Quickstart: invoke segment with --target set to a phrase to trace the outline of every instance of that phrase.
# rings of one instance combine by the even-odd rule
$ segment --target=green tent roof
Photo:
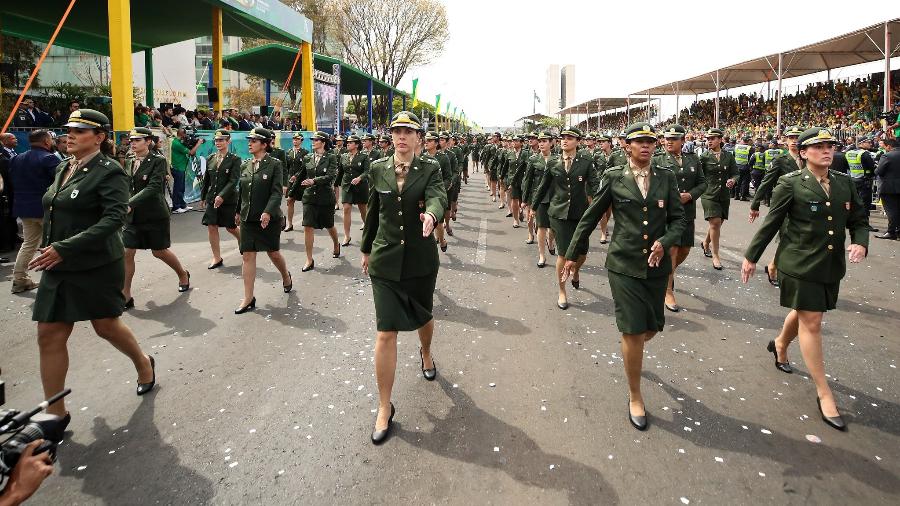
[[[272,80],[278,82],[282,82],[286,79],[295,59],[298,49],[283,45],[272,43],[249,49],[223,57],[223,67],[231,70]],[[368,91],[368,81],[372,80],[374,95],[387,95],[391,89],[398,96],[409,94],[391,86],[384,82],[373,77],[369,74],[340,60],[325,55],[313,54],[313,65],[316,70],[331,73],[333,64],[341,65],[341,85],[340,94],[345,95],[366,95]],[[299,76],[296,71],[292,81],[299,83]]]
[[[271,39],[293,44],[311,40],[312,22],[303,15],[278,1],[254,2],[249,6],[239,0],[192,0],[188,6],[183,0],[131,0],[132,46],[134,52],[209,35],[212,31],[212,7],[219,7],[223,10],[223,35]],[[32,2],[3,0],[0,4],[1,33],[24,39],[47,42],[69,4],[69,0],[41,0],[39,7]],[[107,1],[90,0],[76,2],[54,45],[102,55],[109,55]]]

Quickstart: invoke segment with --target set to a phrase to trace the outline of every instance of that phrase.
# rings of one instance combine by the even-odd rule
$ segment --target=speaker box
[[[210,102],[219,102],[219,97],[218,88],[214,87],[209,87],[208,89],[207,87],[207,92],[208,98]]]

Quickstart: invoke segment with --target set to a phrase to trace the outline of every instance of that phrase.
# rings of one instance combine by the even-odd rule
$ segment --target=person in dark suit
[[[56,172],[56,168],[60,161],[52,152],[53,142],[50,133],[45,130],[34,130],[29,135],[30,150],[10,160],[9,172],[14,194],[12,213],[22,221],[24,240],[16,258],[13,274],[12,293],[19,293],[37,288],[38,284],[27,275],[27,266],[33,257],[40,243],[42,234],[43,208],[41,204],[41,198],[53,182]]]
[[[135,259],[137,251],[149,249],[154,257],[162,261],[174,271],[178,277],[178,292],[186,292],[190,287],[190,274],[182,265],[178,258],[170,249],[171,244],[170,231],[170,212],[165,199],[165,181],[169,165],[163,156],[154,154],[150,151],[153,133],[149,128],[137,127],[129,133],[131,155],[126,158],[124,169],[129,178],[131,194],[128,204],[128,212],[122,234],[125,251],[125,281],[123,291],[126,300],[125,309],[134,308],[135,302],[131,294],[132,281],[136,270]]]
[[[12,210],[14,203],[14,191],[12,182],[9,176],[9,161],[17,155],[16,149],[18,142],[17,138],[11,133],[2,133],[0,137],[0,252],[10,251],[15,249],[18,240],[17,233],[17,225]],[[0,263],[9,262],[9,257],[0,257]]]
[[[830,169],[836,172],[844,174],[849,174],[850,168],[845,153],[839,145],[834,152],[833,161]]]
[[[397,361],[397,337],[399,331],[419,331],[422,375],[429,381],[436,379],[437,370],[431,352],[431,343],[434,331],[433,298],[440,263],[433,231],[448,204],[440,164],[432,157],[423,158],[414,154],[422,137],[421,123],[415,115],[402,110],[393,117],[390,125],[395,151],[392,156],[377,160],[371,167],[368,207],[361,247],[363,273],[371,278],[376,317],[375,371],[379,394],[379,408],[371,438],[374,444],[382,444],[389,434],[395,410],[391,400]]]
[[[886,232],[875,237],[881,239],[891,239],[896,240],[900,239],[900,151],[897,139],[884,139],[886,151],[882,156],[876,169],[875,173],[878,178],[878,191],[888,218],[888,227]]]
[[[42,248],[28,267],[43,272],[34,303],[32,319],[37,322],[41,377],[46,398],[63,390],[69,362],[67,343],[76,322],[89,320],[96,333],[130,358],[138,374],[136,394],[143,395],[151,391],[156,383],[154,359],[142,351],[132,331],[120,318],[124,308],[124,248],[120,232],[128,211],[129,177],[117,162],[101,152],[101,144],[106,142],[110,127],[108,118],[100,112],[89,109],[79,109],[72,113],[64,126],[68,128],[68,151],[72,156],[58,165],[55,180],[43,197],[44,218]],[[48,407],[46,412],[69,419],[61,399]]]

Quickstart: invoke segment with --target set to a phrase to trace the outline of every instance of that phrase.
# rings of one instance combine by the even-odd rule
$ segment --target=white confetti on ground
[[[766,477],[766,474],[763,472],[758,472],[758,475],[761,477]]]
[[[495,446],[493,450],[495,452],[499,452],[500,450],[500,448]]]
[[[77,466],[77,471],[81,471],[85,470],[87,466],[79,466],[78,468]]]
[[[238,465],[238,462],[232,462],[229,464],[229,468],[233,468]]]
[[[683,454],[685,453],[685,450],[680,448],[678,449],[678,453]]]
[[[815,443],[821,443],[821,439],[818,436],[810,434],[808,434],[804,437],[810,442]]]
[[[549,467],[550,471],[551,470],[555,469],[555,465],[551,464]]]
[[[724,459],[720,457],[715,457],[715,461],[720,463],[724,463]]]
[[[690,500],[685,497],[681,497],[680,499],[681,503],[686,505],[690,503]]]
[[[766,429],[761,429],[761,433],[768,435],[770,435],[773,433],[770,430]]]

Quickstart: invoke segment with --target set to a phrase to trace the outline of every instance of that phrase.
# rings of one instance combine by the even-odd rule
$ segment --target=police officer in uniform
[[[571,127],[561,131],[562,143],[562,152],[560,156],[549,161],[543,177],[532,197],[531,207],[535,209],[549,197],[548,213],[551,227],[555,235],[558,247],[557,252],[556,269],[558,285],[558,296],[557,307],[563,310],[569,309],[564,277],[562,273],[565,262],[565,256],[580,218],[587,208],[591,197],[596,191],[599,184],[593,164],[593,160],[589,155],[577,153],[577,145],[583,134],[579,129]],[[571,278],[572,287],[580,289],[579,269],[586,259],[587,246],[578,254]]]
[[[303,205],[303,216],[304,238],[307,261],[302,269],[303,273],[314,269],[315,263],[313,258],[314,236],[314,229],[326,229],[333,242],[333,258],[339,258],[341,251],[334,222],[334,195],[331,189],[336,175],[338,164],[337,155],[327,151],[328,134],[321,132],[316,132],[312,138],[313,151],[305,157],[304,162],[306,170],[305,177],[300,182],[300,187],[304,188],[302,197]]]
[[[622,335],[622,354],[629,387],[628,420],[636,429],[644,431],[648,425],[640,384],[644,343],[663,330],[665,319],[663,304],[672,263],[669,257],[670,248],[677,244],[685,226],[683,205],[680,198],[679,184],[675,174],[669,169],[652,165],[651,159],[656,143],[656,134],[648,123],[635,123],[625,130],[630,155],[628,165],[608,169],[603,176],[599,191],[577,225],[565,255],[566,261],[560,274],[562,281],[577,272],[579,259],[588,251],[588,239],[607,209],[613,208],[616,223],[606,260],[606,267],[615,308],[617,326]]]
[[[203,177],[201,189],[201,200],[204,204],[204,213],[201,224],[207,226],[208,236],[213,258],[206,268],[211,269],[221,268],[224,262],[220,252],[220,239],[219,228],[223,227],[240,242],[240,237],[235,218],[237,207],[237,187],[240,175],[241,158],[229,151],[230,139],[230,131],[223,129],[215,131],[214,137],[215,153],[207,157],[206,170]]]
[[[754,195],[759,192],[759,188],[766,169],[765,158],[765,152],[763,149],[762,141],[760,140],[751,159],[751,184],[754,189]]]
[[[730,202],[729,191],[736,183],[737,169],[735,159],[733,154],[722,149],[723,131],[717,128],[711,128],[705,133],[709,149],[700,156],[700,167],[706,179],[707,187],[701,198],[705,218],[708,223],[707,237],[700,243],[705,255],[712,258],[713,268],[717,270],[723,269],[719,255],[719,244],[722,224],[727,220]]]
[[[839,413],[824,370],[821,327],[824,313],[835,308],[841,280],[846,273],[845,232],[850,230],[851,244],[847,249],[850,262],[857,263],[866,257],[868,245],[868,222],[863,202],[850,178],[829,169],[837,139],[825,128],[815,127],[804,131],[798,137],[802,168],[780,177],[772,196],[772,204],[768,215],[747,249],[742,267],[742,280],[746,283],[754,274],[757,262],[772,239],[784,227],[776,257],[780,287],[780,304],[790,309],[779,337],[768,343],[767,349],[775,356],[775,367],[784,372],[792,372],[787,355],[788,345],[799,335],[803,357],[817,390],[817,402],[822,419],[830,426],[845,431],[846,425]]]
[[[849,167],[849,174],[857,189],[858,194],[866,204],[866,215],[869,216],[873,197],[873,184],[875,175],[874,173],[876,165],[870,151],[872,147],[872,139],[867,136],[859,140],[855,149],[849,150],[845,154]],[[877,229],[869,229],[873,232],[877,232]]]
[[[40,372],[46,398],[64,389],[69,360],[67,343],[76,322],[90,320],[95,332],[131,359],[138,374],[136,394],[140,396],[151,391],[156,381],[154,359],[143,352],[130,328],[120,320],[125,301],[122,291],[125,276],[124,249],[120,232],[128,213],[130,177],[115,160],[101,153],[100,147],[109,134],[109,120],[103,113],[89,109],[78,109],[71,114],[66,124],[70,157],[59,163],[55,180],[43,197],[44,216],[42,245],[37,256],[29,263],[29,269],[43,271],[33,307],[32,319],[37,322],[37,340],[40,352]],[[47,412],[64,418],[65,425],[70,419],[61,400],[48,406]]]
[[[749,190],[751,178],[751,161],[755,155],[755,151],[751,143],[752,138],[748,135],[744,135],[741,142],[735,146],[734,154],[735,160],[738,170],[738,179],[736,184],[732,189],[732,193],[735,200],[741,200],[745,201],[749,200]]]
[[[125,309],[133,308],[135,303],[131,293],[131,286],[135,271],[135,257],[138,249],[150,249],[154,257],[161,260],[174,270],[179,279],[178,292],[184,292],[189,289],[190,275],[182,266],[178,258],[170,249],[170,212],[165,199],[165,178],[169,167],[164,157],[150,153],[150,139],[153,134],[150,129],[141,127],[133,129],[129,136],[133,155],[127,158],[124,169],[130,178],[131,197],[128,204],[128,213],[122,235],[125,252],[125,279],[122,291],[126,299]]]
[[[545,195],[541,202],[532,205],[534,195],[549,165],[556,162],[550,151],[550,145],[552,141],[552,137],[549,132],[543,132],[537,136],[538,150],[528,159],[527,166],[523,179],[523,201],[528,203],[529,213],[529,222],[533,222],[536,230],[539,258],[536,266],[543,269],[546,265],[545,249],[549,249],[550,254],[555,256],[555,235],[550,227],[550,220],[548,212],[550,200],[549,194]]]
[[[284,166],[285,178],[284,191],[287,198],[287,205],[286,220],[284,232],[289,232],[294,230],[293,223],[293,219],[295,211],[295,202],[302,198],[302,193],[303,187],[300,186],[298,178],[302,178],[305,172],[304,159],[309,152],[302,145],[304,138],[302,132],[295,132],[292,138],[293,148],[285,154],[286,161]]]
[[[706,188],[706,181],[700,165],[699,157],[693,153],[682,153],[683,141],[686,131],[684,127],[678,124],[670,125],[663,133],[665,138],[666,154],[653,157],[652,164],[657,167],[669,169],[675,174],[678,185],[679,197],[684,209],[684,217],[685,225],[681,234],[670,249],[669,253],[672,264],[672,269],[666,289],[665,302],[666,309],[673,312],[680,312],[680,307],[676,301],[674,294],[674,281],[675,273],[679,265],[685,261],[694,243],[694,239],[696,212],[696,202],[704,192]]]
[[[358,207],[362,222],[364,223],[367,210],[367,203],[369,187],[368,183],[370,162],[368,157],[360,151],[362,143],[361,139],[355,135],[350,135],[346,142],[348,153],[342,156],[347,157],[344,165],[341,198],[343,213],[344,242],[340,246],[348,246],[351,241],[350,233],[352,209],[354,205]]]
[[[244,289],[244,296],[238,308],[234,310],[235,314],[242,314],[255,308],[256,302],[254,291],[257,252],[265,251],[281,275],[284,293],[289,293],[292,289],[292,277],[287,269],[285,259],[280,253],[281,209],[283,170],[281,161],[269,155],[275,137],[274,133],[267,129],[256,127],[247,134],[250,159],[242,162],[238,202],[239,215],[235,219],[240,221],[240,250],[242,254],[242,274]]]
[[[374,444],[381,444],[387,439],[395,411],[391,398],[397,361],[397,335],[399,331],[418,331],[420,341],[421,370],[425,380],[434,381],[438,372],[432,356],[431,344],[435,323],[432,315],[433,297],[440,262],[433,232],[439,217],[447,207],[446,197],[440,166],[434,159],[416,156],[414,149],[420,142],[421,124],[416,115],[402,110],[393,117],[390,125],[395,151],[394,155],[376,161],[371,168],[371,190],[369,194],[369,208],[361,247],[363,272],[371,278],[376,315],[377,335],[375,350],[375,369],[379,395],[379,407],[371,439]]]

